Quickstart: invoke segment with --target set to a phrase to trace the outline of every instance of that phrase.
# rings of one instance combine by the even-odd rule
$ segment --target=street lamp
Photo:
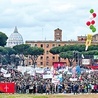
[[[74,55],[74,57],[76,61],[77,64],[80,65],[80,57],[79,53],[80,55],[79,51],[73,51]]]

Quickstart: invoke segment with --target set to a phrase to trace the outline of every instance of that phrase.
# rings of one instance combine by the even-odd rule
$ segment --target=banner
[[[42,68],[35,68],[36,73],[43,74],[44,73],[44,69]]]
[[[53,62],[53,67],[59,69],[64,68],[66,63],[67,62]]]
[[[6,74],[7,72],[7,70],[6,70],[2,68],[1,67],[1,72]]]
[[[54,77],[52,79],[52,83],[58,83],[62,82],[62,74],[58,74],[60,75],[54,75]]]
[[[59,78],[58,80],[57,76],[54,76],[52,79],[52,83],[58,84],[59,82],[60,84]]]
[[[11,73],[7,73],[9,74],[3,74],[4,77],[11,77]]]
[[[3,93],[15,93],[15,83],[0,83],[0,92]]]
[[[34,70],[35,69],[29,66],[25,67],[26,66],[18,66],[17,70],[21,72],[23,75],[25,72],[32,73],[30,72]]]
[[[88,34],[87,37],[86,44],[85,42],[86,47],[85,50],[87,50],[89,48],[87,47],[91,45],[92,38],[92,34]]]
[[[85,65],[90,65],[91,60],[89,59],[82,59],[82,64]]]
[[[71,78],[68,80],[73,81],[77,81],[77,78]]]
[[[94,70],[98,70],[98,66],[87,66],[90,68]]]
[[[91,40],[87,40],[86,42],[86,46],[90,46],[91,44]]]
[[[47,75],[43,75],[43,79],[48,79],[53,77],[53,75],[51,74],[45,74]]]

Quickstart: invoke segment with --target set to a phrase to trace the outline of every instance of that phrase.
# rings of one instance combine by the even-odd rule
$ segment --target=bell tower
[[[62,41],[62,30],[58,28],[54,30],[54,40],[57,41]]]

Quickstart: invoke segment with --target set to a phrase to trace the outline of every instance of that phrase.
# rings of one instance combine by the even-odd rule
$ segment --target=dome
[[[7,43],[7,47],[12,47],[16,45],[19,45],[24,43],[23,40],[23,39],[20,33],[19,34],[16,26],[14,30],[14,31],[10,36],[8,39]]]

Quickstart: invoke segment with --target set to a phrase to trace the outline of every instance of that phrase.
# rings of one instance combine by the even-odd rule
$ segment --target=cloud
[[[12,4],[17,5],[27,5],[39,3],[40,0],[10,0]]]
[[[54,30],[55,29],[59,27],[63,32],[63,40],[67,39],[76,39],[76,36],[83,34],[83,35],[88,33],[89,32],[90,32],[88,27],[85,24],[88,19],[90,14],[89,11],[92,7],[94,9],[97,14],[98,12],[98,6],[97,8],[98,1],[91,1],[81,0],[83,1],[75,0],[52,0],[52,3],[51,0],[0,0],[0,30],[4,31],[7,35],[11,34],[12,31],[13,33],[14,26],[17,26],[20,32],[24,38],[26,41],[26,39],[35,40],[41,40],[46,38],[47,40],[49,39],[53,40]],[[97,29],[98,27],[98,21],[97,23],[98,17],[96,17],[96,23],[95,25]],[[28,36],[29,33],[32,36]],[[43,31],[42,33],[42,29],[43,27]]]

